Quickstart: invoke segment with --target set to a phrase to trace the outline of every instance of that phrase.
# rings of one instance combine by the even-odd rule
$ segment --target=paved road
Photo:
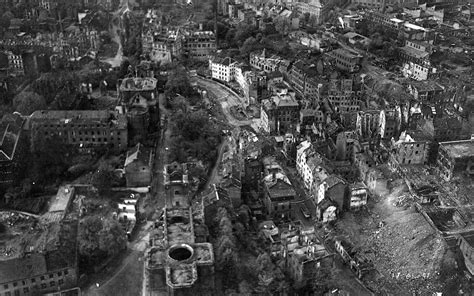
[[[143,264],[143,253],[147,246],[147,243],[149,239],[148,229],[152,223],[142,224],[135,237],[128,245],[124,254],[120,255],[110,263],[110,264],[97,274],[91,275],[89,280],[90,284],[88,287],[83,288],[82,295],[91,296],[116,295],[118,286],[122,285],[124,293],[139,295],[141,291],[141,284]],[[132,284],[128,283],[127,280],[133,281],[135,282]]]
[[[316,209],[313,203],[309,194],[304,188],[303,183],[301,179],[297,174],[296,169],[288,167],[285,167],[285,171],[287,176],[295,189],[296,193],[297,193],[297,197],[295,201],[292,206],[293,208],[293,214],[296,220],[300,220],[303,225],[308,226],[312,226],[315,224],[313,219],[315,218],[316,214]],[[309,213],[310,213],[311,217],[307,219],[303,214],[301,208],[306,208]]]
[[[240,120],[235,118],[230,112],[230,108],[234,106],[243,106],[244,99],[235,94],[235,93],[226,87],[217,82],[197,76],[191,79],[196,82],[202,88],[206,89],[209,94],[216,98],[221,105],[225,116],[229,124],[236,126],[240,126],[249,125],[255,128],[258,124],[256,119],[250,120]]]
[[[164,165],[167,163],[170,146],[171,128],[169,128],[169,119],[168,112],[164,106],[164,102],[165,98],[163,94],[159,94],[159,98],[160,112],[161,116],[165,119],[163,122],[163,126],[160,127],[161,132],[160,137],[158,143],[155,148],[155,156],[153,173],[152,190],[155,205],[155,209],[162,209],[166,204],[166,196],[164,186],[164,174],[163,176]]]

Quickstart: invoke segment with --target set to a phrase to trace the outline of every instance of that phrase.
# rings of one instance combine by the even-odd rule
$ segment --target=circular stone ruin
[[[178,261],[184,261],[189,259],[193,256],[194,252],[193,248],[190,246],[186,244],[179,244],[177,245],[173,245],[168,251],[168,256],[172,259]]]

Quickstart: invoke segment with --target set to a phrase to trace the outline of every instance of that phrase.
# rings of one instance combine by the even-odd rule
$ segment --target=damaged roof
[[[13,160],[18,142],[20,137],[21,129],[24,120],[20,115],[9,114],[5,115],[0,123],[0,161],[8,161]]]
[[[133,162],[137,160],[138,160],[145,164],[149,164],[150,162],[150,158],[151,154],[150,150],[146,148],[140,143],[137,144],[137,145],[127,152],[127,156],[125,162],[124,167],[126,167]]]

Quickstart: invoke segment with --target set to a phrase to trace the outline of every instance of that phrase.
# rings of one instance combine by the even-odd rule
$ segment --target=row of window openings
[[[113,138],[109,139],[105,138],[79,138],[79,142],[86,141],[86,142],[90,140],[90,141],[95,142],[103,142],[114,141],[114,139]],[[77,139],[76,138],[72,138],[72,141],[73,143],[77,141]],[[46,133],[45,132],[45,136],[47,136],[50,134]],[[121,139],[117,138],[116,141],[118,141]],[[52,137],[55,134],[51,134]]]
[[[289,202],[287,207],[285,204],[278,204],[274,205],[274,211],[278,211],[280,207],[280,211],[281,210],[291,209],[291,202],[290,204]]]
[[[4,284],[3,287],[5,290],[10,288],[9,284]],[[11,284],[13,288],[18,286],[18,282],[14,282]],[[27,284],[27,280],[24,280],[21,282],[23,286]],[[41,276],[40,279],[42,281],[46,280],[46,276]],[[31,279],[31,283],[35,283],[37,279],[33,278]],[[63,275],[63,273],[58,271],[57,276],[59,276],[59,277]],[[54,278],[54,274],[49,274],[49,279]],[[68,275],[68,270],[64,270],[64,275]],[[63,280],[61,279],[57,282],[61,285],[63,282]]]
[[[211,47],[211,44],[201,44],[203,45],[199,44],[190,44],[189,48],[190,47],[196,47],[200,48],[203,47],[201,48]]]
[[[79,131],[78,134],[79,135],[89,135],[89,134],[93,136],[96,135],[102,135],[106,136],[107,135],[107,131],[103,131],[102,133],[98,131],[97,132],[91,131],[90,133],[87,131],[81,132],[83,131]],[[121,132],[119,131],[117,131],[117,136],[120,136],[121,134]],[[110,136],[114,136],[114,132],[111,131],[110,134]],[[75,131],[72,131],[72,134],[73,136],[77,134],[76,133]],[[50,133],[47,131],[45,131],[44,134],[47,135]],[[62,132],[59,132],[58,135],[61,136],[62,134]],[[52,132],[51,134],[53,134]]]
[[[57,124],[52,124],[48,125],[46,124],[42,125],[42,127],[47,128],[59,128],[67,126],[68,127],[72,128],[76,127],[81,128],[95,128],[93,127],[101,128],[106,127],[109,125],[106,123],[102,123],[104,124],[94,124],[96,125],[88,124],[78,124],[77,126],[74,124],[63,124],[65,125]]]
[[[23,289],[23,293],[28,293],[30,292],[30,288],[28,287],[24,287]],[[48,287],[46,283],[43,283],[39,286],[41,286],[41,289],[45,289]],[[15,290],[13,295],[15,296],[19,296],[20,294],[20,290]],[[50,287],[54,287],[56,286],[56,282],[55,281],[51,281],[50,283]],[[58,281],[58,286],[62,285],[65,282],[61,279],[59,280]],[[5,296],[12,296],[12,295],[10,291],[6,291],[8,292],[5,292]]]

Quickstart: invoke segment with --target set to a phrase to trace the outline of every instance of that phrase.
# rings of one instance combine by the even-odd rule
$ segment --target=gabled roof
[[[419,50],[413,48],[409,46],[406,46],[399,48],[408,55],[412,57],[420,59],[424,59],[429,57],[429,53]]]
[[[297,147],[298,154],[303,153],[303,152],[311,147],[312,147],[311,142],[307,141],[304,141],[300,143]]]
[[[228,66],[236,62],[237,61],[232,60],[232,58],[228,57],[213,57],[215,58],[211,61],[216,64],[221,64],[225,66]]]
[[[241,189],[242,186],[241,181],[238,177],[240,176],[237,176],[232,175],[222,180],[222,181],[220,185],[224,188],[230,189],[232,187],[239,189]]]
[[[341,178],[335,175],[330,175],[329,177],[324,180],[326,182],[327,186],[328,189],[338,184],[346,184],[344,180]]]
[[[295,196],[296,193],[291,183],[286,176],[281,173],[276,173],[274,178],[272,174],[264,178],[264,183],[267,190],[271,198],[275,198],[291,196]]]
[[[151,152],[142,145],[142,144],[138,143],[137,145],[127,152],[127,156],[125,162],[124,167],[126,167],[130,164],[138,160],[145,164],[149,164],[150,160]]]

